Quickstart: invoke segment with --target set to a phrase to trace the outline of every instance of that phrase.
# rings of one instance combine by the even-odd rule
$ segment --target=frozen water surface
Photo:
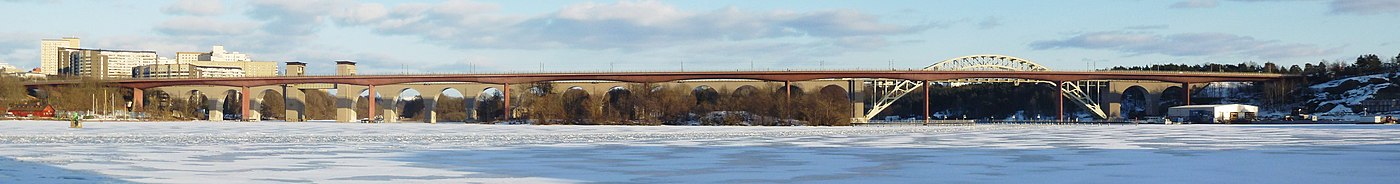
[[[297,182],[345,183],[793,183],[1279,183],[1393,183],[1400,180],[1400,126],[1374,125],[1266,125],[1244,126],[1197,125],[1181,126],[1151,125],[989,125],[933,127],[699,127],[677,126],[551,126],[434,124],[354,124],[265,122],[243,123],[222,122],[86,123],[84,129],[69,129],[66,122],[42,121],[0,121],[0,183],[274,183]]]

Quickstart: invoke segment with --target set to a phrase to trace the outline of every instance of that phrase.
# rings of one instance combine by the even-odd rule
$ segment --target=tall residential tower
[[[61,39],[45,39],[41,40],[41,54],[40,73],[47,75],[56,75],[59,73],[59,69],[65,65],[60,63],[59,58],[59,51],[63,48],[77,48],[81,47],[79,38],[73,37],[65,37]]]

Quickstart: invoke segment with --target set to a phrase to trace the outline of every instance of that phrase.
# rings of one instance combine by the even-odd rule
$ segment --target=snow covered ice
[[[631,183],[1125,183],[1388,183],[1400,180],[1400,126],[1374,125],[1263,125],[1241,126],[1207,125],[991,125],[919,127],[703,127],[681,126],[545,126],[511,125],[298,123],[274,122],[175,122],[141,123],[90,122],[82,129],[69,129],[64,121],[0,121],[0,183],[273,183],[296,182],[344,183],[574,183],[597,182]]]

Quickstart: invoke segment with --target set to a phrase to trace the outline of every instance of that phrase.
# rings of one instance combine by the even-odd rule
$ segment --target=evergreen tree
[[[1360,55],[1355,62],[1354,67],[1354,74],[1370,74],[1382,70],[1382,61],[1377,55],[1373,54]]]

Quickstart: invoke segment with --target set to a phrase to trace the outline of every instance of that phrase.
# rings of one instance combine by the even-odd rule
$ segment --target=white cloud
[[[178,36],[187,35],[243,35],[251,33],[257,29],[259,25],[252,22],[240,22],[222,21],[217,19],[201,17],[180,17],[174,19],[165,21],[156,26],[155,30],[167,35],[174,35]]]
[[[1368,15],[1391,13],[1400,13],[1400,0],[1330,0],[1328,7],[1331,14],[1345,14]],[[1218,0],[1186,0],[1171,5],[1172,8],[1211,8],[1219,6]],[[1238,2],[1292,2],[1315,1],[1323,1],[1321,0],[1228,0]]]
[[[321,26],[324,26],[325,15],[337,10],[353,4],[353,1],[345,0],[297,0],[293,1],[273,0],[255,0],[250,2],[251,7],[245,14],[251,18],[258,20],[267,21],[262,28],[274,34],[295,35],[309,35],[318,31]]]
[[[221,0],[179,0],[174,3],[162,8],[162,12],[170,14],[202,16],[210,16],[223,14],[224,10]]]
[[[655,1],[624,1],[612,4],[587,3],[572,5],[549,14],[532,16],[516,16],[500,15],[497,5],[463,1],[450,1],[437,4],[404,4],[389,8],[376,4],[362,4],[331,14],[338,24],[349,26],[366,26],[381,34],[414,36],[460,48],[532,48],[643,49],[666,47],[712,41],[735,41],[777,38],[808,37],[822,39],[839,39],[845,37],[880,36],[907,34],[935,27],[931,24],[917,25],[900,25],[881,22],[879,17],[851,10],[835,10],[808,12],[772,11],[765,12],[740,10],[733,7],[705,12],[688,11]]]
[[[1213,8],[1218,6],[1218,2],[1215,0],[1188,0],[1175,3],[1170,6],[1172,8]]]
[[[1334,0],[1330,5],[1331,11],[1332,13],[1345,14],[1356,14],[1365,15],[1387,13],[1400,13],[1400,0]]]
[[[1134,54],[1160,54],[1174,56],[1221,56],[1228,55],[1254,57],[1269,59],[1327,55],[1337,52],[1340,48],[1325,49],[1311,44],[1285,43],[1275,40],[1260,40],[1252,37],[1221,33],[1192,33],[1161,35],[1153,33],[1140,32],[1108,31],[1079,34],[1066,39],[1041,41],[1033,42],[1030,46],[1036,50],[1071,48],[1114,50]]]
[[[23,32],[9,32],[7,33],[0,33],[4,37],[0,37],[0,60],[6,61],[15,66],[26,69],[39,66],[39,58],[38,54],[39,42],[42,36],[38,34]]]

